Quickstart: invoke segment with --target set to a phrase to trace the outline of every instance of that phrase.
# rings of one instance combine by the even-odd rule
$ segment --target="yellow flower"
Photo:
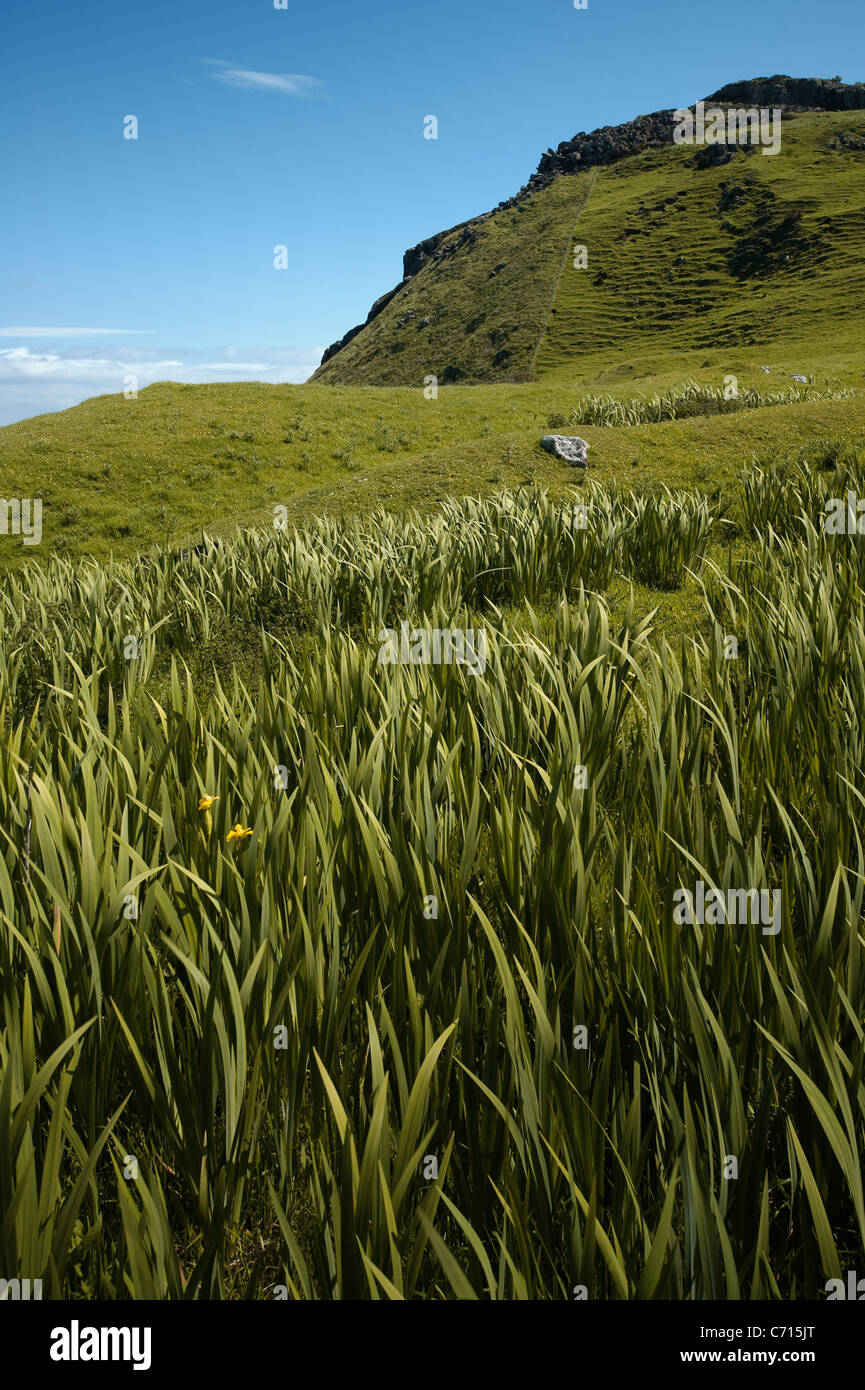
[[[241,840],[252,835],[254,831],[250,828],[245,828],[238,822],[229,833],[226,838],[229,843]]]
[[[209,811],[212,806],[218,798],[218,796],[205,795],[200,799],[198,807],[199,811]]]

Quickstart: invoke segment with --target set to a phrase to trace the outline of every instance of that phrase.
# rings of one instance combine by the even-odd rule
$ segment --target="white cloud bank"
[[[98,354],[53,345],[39,352],[24,346],[0,349],[0,427],[34,415],[63,410],[93,396],[123,392],[126,377],[136,376],[139,390],[161,380],[200,384],[216,379],[221,382],[253,380],[279,384],[304,382],[318,366],[323,349],[319,347],[253,349],[252,360],[239,360],[240,350],[232,347],[195,353],[184,349],[100,348]]]
[[[44,339],[77,338],[91,336],[126,336],[147,335],[154,330],[141,330],[83,327],[0,326],[0,338],[40,338]]]

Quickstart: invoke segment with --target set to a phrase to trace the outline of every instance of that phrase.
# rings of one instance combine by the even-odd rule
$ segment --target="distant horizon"
[[[9,211],[0,229],[0,425],[67,408],[87,399],[161,381],[305,383],[327,346],[365,319],[372,302],[399,282],[403,251],[427,237],[489,210],[526,184],[544,150],[582,130],[623,123],[642,113],[686,106],[731,83],[779,74],[861,80],[838,59],[839,33],[862,22],[854,0],[827,0],[818,10],[799,0],[771,0],[756,14],[744,0],[728,3],[724,28],[716,32],[699,16],[627,0],[575,10],[569,0],[479,0],[469,13],[453,0],[442,0],[433,19],[384,0],[363,16],[348,1],[297,14],[263,3],[241,16],[224,0],[191,15],[155,0],[143,29],[137,16],[98,0],[82,15],[52,10],[14,14],[8,21],[0,104],[7,133],[2,170]],[[436,115],[438,139],[424,139],[424,121]]]

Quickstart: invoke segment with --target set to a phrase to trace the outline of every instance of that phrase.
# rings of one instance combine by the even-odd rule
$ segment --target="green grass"
[[[805,113],[783,122],[781,152],[773,158],[736,149],[730,162],[714,168],[694,169],[694,148],[680,147],[644,153],[602,171],[580,220],[579,239],[590,249],[588,270],[568,269],[562,278],[536,365],[539,374],[565,375],[586,356],[613,355],[626,363],[651,345],[652,353],[704,351],[706,355],[762,348],[756,359],[771,366],[779,351],[787,371],[808,374],[815,354],[826,343],[855,346],[865,306],[865,152],[840,152],[833,144],[839,130],[865,131],[865,112]],[[791,364],[790,346],[803,344],[795,365]]]
[[[0,596],[0,1259],[7,1277],[43,1278],[47,1298],[272,1298],[280,1285],[290,1298],[569,1299],[581,1284],[591,1299],[812,1299],[865,1256],[865,1212],[859,1156],[865,1145],[865,911],[861,809],[865,683],[865,548],[860,537],[827,537],[819,525],[825,498],[863,484],[861,460],[841,441],[739,476],[726,497],[584,484],[562,503],[532,490],[446,504],[438,516],[370,516],[250,533],[183,559],[163,551],[138,564],[33,562],[6,576]],[[406,620],[426,626],[484,626],[491,646],[482,678],[454,666],[381,666],[380,628]],[[721,888],[781,889],[778,935],[746,925],[676,925],[673,891],[700,878]],[[237,821],[251,833],[235,845],[226,838]]]
[[[590,476],[603,480],[725,488],[753,456],[792,451],[830,436],[854,442],[865,435],[865,393],[845,400],[807,400],[794,405],[620,428],[571,425],[584,393],[564,383],[519,386],[445,387],[435,401],[407,388],[331,388],[244,384],[211,386],[157,385],[128,402],[121,395],[96,398],[72,409],[0,429],[0,468],[6,496],[43,498],[43,555],[124,557],[159,543],[180,546],[204,532],[230,537],[241,527],[273,523],[275,506],[285,506],[289,518],[368,511],[382,503],[393,510],[436,507],[446,498],[537,482],[559,493],[574,484],[574,472],[540,448],[540,437],[554,429],[574,429],[590,442]],[[740,391],[774,389],[773,381],[743,355],[731,353],[724,369],[694,365],[688,373],[705,386],[720,390],[727,367],[738,376]],[[849,389],[857,374],[830,359],[826,369],[816,372],[812,393]],[[0,535],[0,568],[16,567],[35,554],[15,536]],[[661,372],[640,382],[645,393],[654,385],[664,390],[668,377]],[[618,398],[627,400],[635,388],[626,384],[606,386]]]
[[[547,321],[565,249],[592,179],[563,179],[542,194],[470,226],[473,239],[436,262],[428,263],[362,333],[315,373],[313,379],[327,384],[422,385],[427,375],[435,374],[441,383],[529,379],[533,357]],[[456,232],[448,244],[456,244],[461,234]]]
[[[134,402],[112,395],[0,430],[3,493],[44,499],[42,548],[0,535],[0,1261],[5,1277],[43,1278],[47,1297],[113,1298],[378,1298],[571,1299],[578,1284],[594,1299],[811,1299],[864,1259],[865,863],[862,840],[865,560],[862,537],[827,537],[820,524],[826,498],[863,490],[862,155],[835,149],[832,131],[862,126],[863,113],[796,117],[777,160],[738,154],[719,170],[690,168],[691,151],[660,151],[573,179],[480,224],[476,242],[427,270],[320,377],[332,385],[151,386]],[[482,678],[453,666],[381,666],[381,627],[483,627],[491,648]],[[781,889],[781,931],[675,923],[673,891],[700,878],[723,889]],[[574,430],[590,441],[588,477],[561,465],[538,446],[544,432]],[[592,270],[573,272],[567,257],[577,215]],[[722,229],[716,207],[723,177],[743,184]],[[530,375],[539,379],[421,388],[428,371],[469,382]],[[749,408],[717,413],[730,374]],[[202,554],[175,553],[206,530]]]

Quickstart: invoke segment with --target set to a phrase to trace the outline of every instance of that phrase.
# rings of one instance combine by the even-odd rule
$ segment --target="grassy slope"
[[[275,504],[287,505],[290,518],[368,508],[433,505],[442,498],[535,480],[558,490],[575,483],[574,472],[538,447],[552,420],[568,419],[581,394],[568,383],[551,381],[533,385],[442,388],[437,401],[426,401],[421,390],[301,387],[248,384],[198,386],[163,384],[146,389],[134,403],[116,395],[97,398],[65,412],[35,418],[0,430],[0,471],[5,496],[43,497],[43,543],[25,551],[18,536],[0,536],[0,567],[54,554],[129,555],[153,543],[179,543],[203,529],[229,536],[237,527],[270,522]],[[602,480],[624,472],[629,484],[657,479],[676,485],[722,486],[753,456],[828,436],[861,441],[865,433],[865,393],[847,401],[812,401],[732,415],[616,429],[580,426],[578,431],[589,440],[591,469]],[[740,385],[777,385],[744,356],[732,353],[723,368],[738,372]],[[814,381],[852,381],[855,371],[830,360]],[[689,363],[695,377],[718,385],[719,369]],[[667,383],[671,375],[665,370],[647,381]]]
[[[554,414],[569,414],[583,390],[603,388],[623,397],[638,389],[646,392],[679,383],[687,375],[716,386],[726,372],[736,372],[742,384],[775,388],[782,383],[775,374],[803,368],[815,374],[815,384],[862,384],[862,360],[858,354],[854,323],[839,323],[827,313],[821,330],[815,327],[813,342],[789,336],[774,354],[766,354],[762,345],[689,346],[686,332],[677,340],[675,324],[667,337],[655,330],[649,350],[641,334],[621,343],[621,352],[611,343],[573,359],[555,359],[552,338],[546,343],[548,375],[534,386],[446,387],[436,402],[426,402],[420,389],[356,389],[246,385],[191,387],[164,384],[145,391],[135,403],[113,396],[90,401],[73,410],[40,418],[0,431],[0,475],[6,495],[41,493],[46,503],[44,543],[40,551],[23,552],[18,539],[0,536],[0,565],[19,562],[23,554],[43,561],[53,552],[131,553],[152,540],[181,539],[185,530],[202,526],[228,533],[238,524],[266,521],[274,501],[285,501],[295,517],[316,511],[376,505],[431,504],[444,494],[484,489],[534,476],[558,490],[574,482],[574,474],[538,450],[538,439]],[[594,475],[600,478],[620,477],[627,485],[641,480],[663,480],[675,485],[698,484],[713,490],[727,484],[750,456],[778,449],[788,452],[824,436],[865,439],[865,395],[853,401],[805,403],[730,416],[619,429],[579,428],[590,441]],[[271,754],[273,730],[265,724],[266,738],[250,738],[245,707],[238,713],[225,704],[189,715],[189,731],[159,764],[167,769],[166,803],[179,808],[184,787],[193,820],[176,815],[190,860],[209,882],[213,876],[199,855],[194,807],[199,790],[186,768],[177,773],[177,757],[187,757],[192,769],[206,768],[209,752],[202,731],[210,725],[218,730],[217,759],[222,797],[217,813],[228,812],[228,790],[251,806],[261,789],[253,790],[257,753]],[[253,1168],[239,1232],[229,1231],[229,1253],[225,1261],[230,1291],[239,1297],[261,1272],[260,1255],[264,1255],[266,1280],[282,1279],[282,1246],[267,1199],[258,1192],[254,1173],[278,1169],[274,1150],[264,1147]],[[236,670],[255,678],[261,671],[261,650],[253,623],[231,618],[216,624],[210,643],[201,643],[182,654],[190,660],[202,702],[210,691],[206,681],[208,663],[216,663],[224,679]],[[705,620],[696,585],[690,580],[679,591],[660,593],[640,585],[636,590],[637,617],[658,606],[657,631],[671,639],[696,630]],[[166,1137],[153,1141],[159,1129],[149,1114],[141,1086],[119,1134],[126,1149],[163,1162]],[[734,972],[727,971],[728,987],[715,969],[715,959],[702,953],[699,964],[714,971],[725,992],[717,1013],[731,1038],[741,1035],[741,1017],[753,1017],[753,1008],[744,1014]],[[323,1224],[299,1177],[282,1197],[304,1244]],[[797,1090],[779,1101],[779,1151],[784,1143],[782,1126],[791,1113],[804,1136],[812,1116]],[[64,979],[88,981],[88,974],[81,974],[74,934],[65,923],[73,911],[64,898]],[[435,1011],[436,995],[421,964],[417,1007],[432,1011],[432,1027],[437,1034],[454,1012]],[[194,1141],[183,1154],[194,1158],[188,1183],[186,1169],[171,1195],[174,1204],[178,1193],[196,1192],[203,1161]],[[183,1242],[185,1263],[201,1237],[192,1207],[187,1208],[178,1240]],[[631,591],[628,581],[617,576],[605,595],[615,615],[620,616]],[[92,740],[75,730],[66,763],[60,756],[59,767],[67,770]],[[481,885],[489,878],[491,901],[505,900],[483,854],[478,855]],[[774,1191],[783,1193],[784,1170],[773,1157],[762,1162]],[[102,1216],[112,1237],[114,1211],[113,1182],[103,1187]],[[793,1228],[794,1211],[784,1208],[771,1225],[784,1249],[784,1231]],[[166,707],[179,709],[162,666],[150,688],[151,694],[167,689]],[[835,1222],[836,1207],[827,1198],[835,1239],[856,1252],[852,1236]],[[822,1190],[835,1200],[840,1190],[827,1158]],[[621,816],[621,824],[632,824],[638,837],[653,821],[641,802],[641,822]],[[87,769],[81,778],[69,778],[73,796],[96,785]],[[458,1116],[463,1145],[466,1131],[480,1133],[480,1124],[472,1114]],[[82,824],[103,820],[102,809],[88,802],[81,814]],[[316,782],[303,783],[298,805],[315,804]],[[797,983],[784,977],[784,994],[805,1009]],[[221,891],[226,901],[241,880],[240,874],[226,874]],[[630,979],[617,991],[616,998],[643,998]],[[236,919],[247,923],[248,899],[238,892]],[[81,1284],[77,1268],[75,1290],[92,1297],[106,1290]],[[57,763],[39,781],[51,789],[57,785]],[[541,613],[544,634],[554,629],[550,604]],[[144,1010],[125,1008],[133,1027],[148,1016]],[[613,1207],[610,1220],[601,1213],[614,1235],[623,1215]],[[364,1055],[353,1037],[342,1053],[349,1058]],[[676,1021],[680,1037],[689,1040],[686,1016],[682,1010]],[[752,1207],[737,1221],[739,1231],[754,1225]],[[390,995],[398,987],[392,971],[379,986]],[[163,748],[150,726],[141,724],[142,738]],[[803,1220],[805,1198],[796,1217],[797,1238],[808,1229]],[[253,867],[245,869],[245,894],[253,895]],[[358,729],[362,752],[372,735],[372,720],[369,728]],[[557,307],[563,308],[572,286],[563,281]],[[767,378],[758,369],[760,360],[771,361],[773,375]],[[326,1106],[312,1107],[312,1133]],[[292,729],[293,710],[275,735],[284,739],[286,727]],[[521,1091],[510,1107],[518,1116],[524,1109]],[[630,1261],[640,1244],[622,1239]],[[333,733],[337,762],[340,737],[347,748],[349,735]],[[608,1035],[616,1021],[614,1009],[604,1015]],[[369,756],[362,765],[379,776],[379,765]],[[112,872],[113,840],[105,856],[106,872]],[[281,950],[282,940],[273,935],[279,914],[273,910],[270,931]],[[252,1251],[248,1234],[253,1228],[262,1235]],[[122,807],[127,799],[110,791],[114,808]],[[366,862],[360,839],[356,834],[357,862]],[[534,860],[526,880],[542,879]],[[92,1074],[115,1075],[98,1061]],[[334,688],[346,694],[353,682],[337,681]],[[14,826],[15,809],[10,801],[5,821]],[[92,854],[75,883],[91,873]],[[764,1022],[774,1035],[782,1032],[769,1016]],[[634,882],[647,882],[639,860]],[[386,908],[382,915],[391,932],[394,919]],[[354,939],[348,935],[343,951],[350,957]],[[103,989],[114,998],[117,990],[103,979]],[[49,748],[55,742],[53,723],[46,737]],[[742,747],[759,746],[743,733]],[[633,972],[642,989],[649,976]],[[687,750],[687,720],[682,727],[682,744]],[[149,1043],[145,1028],[139,1039],[144,1051]],[[408,1050],[410,1035],[400,1032],[400,1041]],[[695,1051],[685,1056],[693,1074]],[[649,879],[649,893],[664,887]],[[369,903],[378,901],[364,881]],[[14,866],[10,870],[17,885],[22,877]],[[603,930],[607,930],[608,916],[604,897]],[[568,1223],[557,1218],[556,1229],[569,1229]],[[508,1095],[495,1077],[496,1094]],[[338,716],[331,721],[334,729],[343,729]],[[832,776],[826,785],[840,786],[840,779]],[[75,711],[86,710],[86,702],[75,702]],[[675,762],[679,742],[676,734],[672,756]],[[250,1021],[250,1038],[255,1042],[255,1023]],[[353,770],[356,766],[356,744],[352,741]],[[349,893],[357,894],[356,882],[349,882]],[[102,1236],[90,1249],[103,1249]],[[480,1045],[487,1043],[486,1034],[479,1030]],[[209,899],[198,916],[206,918]],[[362,914],[365,930],[369,929],[369,916]],[[72,854],[68,835],[64,855]],[[230,819],[219,828],[220,841]],[[749,1190],[761,1192],[759,1179]],[[814,703],[803,701],[802,707],[813,710]],[[182,1043],[184,1034],[178,1027],[175,1035]],[[256,713],[269,708],[263,699]],[[168,896],[162,895],[167,908],[173,910]],[[39,627],[40,615],[35,613],[33,627]],[[663,992],[658,985],[657,996],[663,1005]],[[651,1220],[655,1228],[658,1214],[653,1210]],[[266,901],[277,901],[277,889]],[[325,741],[331,755],[329,729]],[[151,923],[152,905],[144,922]],[[19,782],[18,808],[23,804]],[[13,828],[10,846],[17,844]],[[721,821],[712,822],[713,835]],[[256,1106],[260,1097],[250,1091]],[[184,728],[182,711],[177,723]],[[803,956],[802,975],[808,966]]]
[[[865,151],[835,148],[838,131],[865,134],[865,112],[810,113],[784,120],[781,152],[773,158],[737,149],[729,162],[714,168],[694,169],[694,149],[683,147],[646,153],[602,170],[579,223],[579,240],[588,247],[588,269],[578,271],[568,261],[536,364],[538,372],[568,376],[584,355],[619,358],[623,367],[650,342],[654,353],[765,346],[769,366],[774,345],[802,344],[797,370],[807,372],[815,344],[850,340],[851,330],[860,334],[865,302]],[[785,219],[794,219],[788,237],[782,233]]]
[[[438,261],[429,262],[362,333],[314,375],[313,380],[331,384],[421,385],[426,375],[433,374],[443,381],[493,381],[528,377],[533,357],[548,318],[565,251],[592,177],[582,175],[565,178],[521,205],[494,214],[472,229],[477,239]],[[401,327],[400,323],[410,312],[415,318]]]
[[[784,121],[781,151],[773,157],[735,147],[727,164],[697,167],[706,150],[675,146],[645,153],[581,175],[563,177],[519,207],[497,213],[477,227],[477,242],[422,270],[373,323],[314,376],[327,384],[420,385],[427,372],[463,381],[524,379],[528,373],[572,375],[589,355],[597,372],[644,351],[648,339],[656,353],[680,353],[700,349],[762,347],[764,354],[777,344],[825,342],[828,334],[843,341],[861,321],[865,300],[863,229],[865,224],[865,151],[840,145],[841,131],[860,139],[865,132],[865,111],[788,114]],[[574,240],[588,246],[589,269],[574,270],[569,252]],[[398,322],[411,310],[416,318],[402,328]],[[506,267],[492,279],[489,272],[502,260]]]

